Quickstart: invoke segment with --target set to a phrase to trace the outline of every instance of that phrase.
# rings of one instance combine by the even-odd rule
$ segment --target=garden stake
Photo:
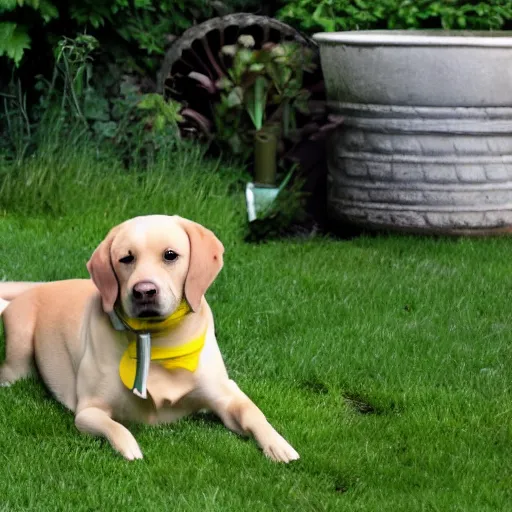
[[[285,187],[288,183],[294,170],[293,168],[284,179],[279,187],[271,187],[250,182],[246,186],[246,204],[249,222],[252,222],[257,219],[262,218],[270,209],[275,200],[279,194]]]
[[[151,335],[148,331],[143,333],[137,333],[137,358],[136,373],[132,391],[136,395],[145,399],[147,398],[147,381],[149,370],[151,355]]]
[[[114,310],[109,315],[113,326],[117,331],[130,330],[136,335],[136,370],[134,382],[131,389],[133,393],[141,398],[146,399],[147,397],[147,380],[149,372],[149,368],[151,359],[151,334],[148,332],[143,332],[135,331],[127,324],[122,319]]]
[[[254,183],[248,183],[246,189],[246,199],[249,223],[253,221],[270,208],[275,199],[280,191],[280,187],[275,187],[276,179],[276,163],[277,139],[274,127],[266,127],[255,132],[254,141]]]

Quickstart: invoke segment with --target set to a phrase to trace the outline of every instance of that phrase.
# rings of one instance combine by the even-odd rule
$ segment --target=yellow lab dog
[[[215,337],[213,317],[204,295],[223,266],[223,246],[213,233],[200,225],[180,217],[155,215],[135,218],[114,227],[94,252],[87,266],[92,280],[68,280],[45,283],[0,283],[0,302],[6,337],[6,359],[0,370],[0,382],[6,385],[29,375],[35,365],[47,386],[58,400],[75,413],[75,424],[80,431],[105,437],[116,450],[129,460],[142,458],[141,450],[132,434],[121,422],[132,421],[151,424],[172,422],[186,415],[202,409],[209,409],[219,416],[228,428],[240,434],[253,436],[267,456],[276,461],[288,462],[299,458],[298,454],[269,423],[257,407],[228,376]],[[136,331],[151,332],[152,342],[146,400],[132,392],[136,363]]]

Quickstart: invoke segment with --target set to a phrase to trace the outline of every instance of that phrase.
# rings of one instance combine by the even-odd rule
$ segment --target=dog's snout
[[[155,300],[158,295],[158,288],[156,284],[152,282],[148,281],[143,281],[134,285],[133,290],[133,297],[138,301],[148,301]]]

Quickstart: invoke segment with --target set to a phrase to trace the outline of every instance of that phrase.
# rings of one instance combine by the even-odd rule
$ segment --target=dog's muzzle
[[[160,299],[160,291],[158,286],[154,283],[150,281],[143,281],[136,283],[133,287],[131,297],[133,316],[138,318],[159,317],[161,316],[160,305],[159,303]]]

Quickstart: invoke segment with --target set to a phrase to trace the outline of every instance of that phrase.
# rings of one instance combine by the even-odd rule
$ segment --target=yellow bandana
[[[182,300],[177,309],[168,317],[164,319],[156,318],[132,318],[124,315],[121,309],[116,308],[115,312],[117,315],[126,326],[133,331],[138,332],[161,333],[169,330],[176,326],[191,310],[186,300]]]
[[[206,337],[206,331],[191,341],[176,347],[151,347],[151,361],[160,365],[169,370],[180,368],[193,372],[198,368],[200,354],[204,346]],[[119,369],[121,379],[127,388],[132,389],[134,385],[136,373],[137,355],[136,342],[134,341],[129,345],[120,362]]]
[[[205,343],[206,332],[186,343],[176,347],[151,347],[151,355],[150,359],[168,370],[180,368],[193,372],[197,369],[199,362],[199,357]],[[123,325],[136,333],[150,333],[159,337],[176,327],[191,310],[186,300],[182,300],[177,309],[168,317],[164,319],[156,318],[133,318],[125,316],[120,309],[116,308],[114,317],[117,315],[116,326],[121,320],[121,325],[115,328],[123,329]],[[122,382],[130,389],[134,388],[137,369],[137,342],[133,341],[129,344],[120,361],[119,370]]]

